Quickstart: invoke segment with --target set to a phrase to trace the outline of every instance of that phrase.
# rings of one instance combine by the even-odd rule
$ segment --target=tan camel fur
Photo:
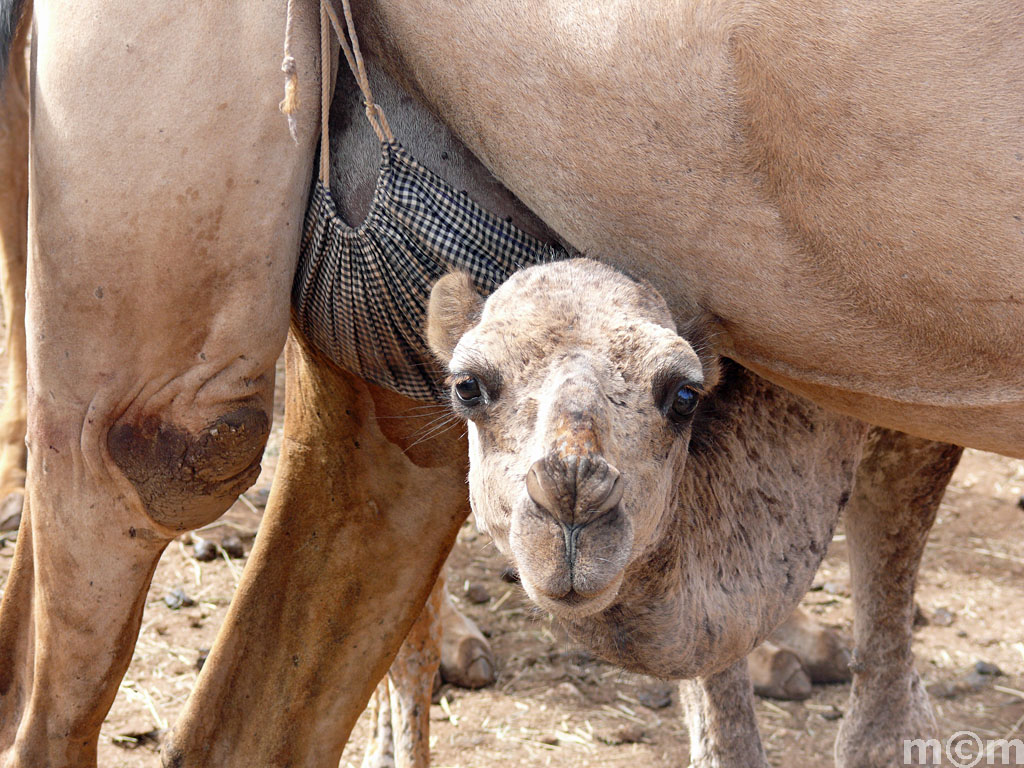
[[[922,436],[1022,456],[1020,254],[1024,180],[1022,107],[1024,12],[1011,0],[975,4],[736,2],[685,4],[632,0],[609,7],[565,2],[366,0],[354,8],[366,51],[430,107],[506,186],[569,244],[652,283],[676,318],[709,317],[716,344],[729,357],[830,409]],[[17,550],[0,609],[0,767],[92,765],[100,724],[130,656],[152,567],[169,538],[216,517],[254,476],[269,421],[273,364],[286,337],[289,289],[319,119],[317,10],[296,0],[293,45],[301,85],[296,144],[278,111],[284,3],[229,1],[186,8],[145,0],[126,12],[110,0],[45,0],[34,7],[27,293],[28,485]],[[385,420],[412,405],[336,371],[294,342],[282,473],[229,619],[164,752],[167,766],[335,765],[350,728],[418,615],[465,513],[461,445],[449,436],[412,448],[415,420]],[[908,691],[912,674],[901,640],[908,588],[882,602],[872,599],[901,578],[890,561],[866,555],[856,587],[864,592],[864,662],[854,680],[858,717],[845,724],[838,753],[843,767],[872,765],[862,750],[911,729],[899,718],[871,718],[891,706],[880,683],[893,668]],[[921,527],[893,493],[862,528],[865,540]],[[733,683],[724,671],[708,688],[716,701]],[[895,536],[899,566],[917,555]]]
[[[745,655],[777,626],[807,589],[851,493],[867,425],[832,414],[729,363],[722,367],[697,325],[676,333],[675,323],[657,292],[589,259],[532,267],[513,276],[484,303],[462,273],[439,280],[431,296],[428,333],[432,348],[449,367],[453,408],[469,422],[470,496],[477,523],[515,563],[527,593],[591,651],[630,670],[668,678],[698,678],[681,687],[691,736],[691,765],[738,768],[767,765],[758,739]],[[912,666],[909,645],[913,585],[926,534],[961,449],[879,430],[873,436],[848,521],[858,605],[858,648],[870,657],[854,667],[865,674],[854,689],[850,733],[837,744],[841,765],[891,765],[903,742],[934,729],[931,711]],[[891,490],[902,483],[915,503],[893,515]],[[880,710],[893,718],[879,725]]]

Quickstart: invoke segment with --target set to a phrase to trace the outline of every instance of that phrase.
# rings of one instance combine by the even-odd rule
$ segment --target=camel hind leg
[[[448,590],[447,565],[442,571],[420,616],[407,636],[387,675],[378,685],[370,704],[373,721],[372,732],[362,766],[367,768],[426,768],[429,764],[429,712],[436,675],[440,672],[444,681],[465,688],[479,688],[493,683],[496,679],[495,662],[491,647],[474,622],[457,609]]]
[[[441,607],[446,595],[446,581],[442,570],[419,617],[406,637],[385,678],[379,683],[374,695],[375,713],[374,732],[362,768],[428,768],[430,763],[429,714],[433,687],[441,659]]]
[[[881,428],[871,431],[846,516],[846,528],[853,584],[856,648],[852,665],[854,675],[850,703],[836,742],[836,768],[885,768],[899,764],[904,739],[935,737],[936,725],[929,701],[913,664],[911,637],[914,607],[913,598],[919,564],[942,496],[963,451],[960,447],[926,440]]]

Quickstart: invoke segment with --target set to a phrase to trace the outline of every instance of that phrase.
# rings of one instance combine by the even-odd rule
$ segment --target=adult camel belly
[[[592,7],[560,0],[523,4],[485,0],[375,0],[356,9],[367,43],[391,73],[433,108],[512,191],[576,248],[653,282],[680,315],[700,307],[715,317],[727,353],[768,378],[843,413],[930,438],[1024,457],[1024,221],[1024,13],[1011,0],[992,0],[968,13],[948,3],[885,5],[866,3],[723,3],[623,2]]]

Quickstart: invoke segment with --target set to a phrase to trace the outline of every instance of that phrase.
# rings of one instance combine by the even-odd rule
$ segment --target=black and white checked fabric
[[[364,223],[352,229],[341,219],[328,189],[317,179],[307,210],[298,267],[292,290],[292,307],[298,327],[315,348],[336,363],[374,383],[418,400],[443,399],[442,374],[424,339],[427,305],[432,284],[452,269],[467,271],[481,294],[489,294],[519,268],[566,257],[560,246],[545,244],[486,211],[416,161],[396,141],[382,144],[381,168],[374,199]]]

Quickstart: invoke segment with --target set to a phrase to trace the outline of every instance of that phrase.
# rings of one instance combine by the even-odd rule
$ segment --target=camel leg
[[[285,432],[277,474],[260,531],[236,595],[196,687],[164,747],[164,764],[181,768],[211,764],[224,768],[265,764],[267,754],[305,766],[336,766],[350,730],[422,609],[469,508],[465,485],[466,449],[458,430],[415,444],[430,418],[408,416],[414,402],[367,384],[322,361],[294,336],[288,345]]]
[[[430,763],[429,716],[433,686],[440,660],[440,607],[446,591],[442,572],[418,618],[405,639],[386,676],[378,683],[369,706],[373,723],[373,729],[362,764],[362,768],[428,768]]]
[[[316,103],[299,112],[297,145],[277,110],[284,8],[235,0],[168,17],[166,3],[145,0],[132,6],[131,19],[93,3],[37,3],[34,16],[27,290],[27,487],[21,534],[0,609],[0,767],[95,766],[99,730],[132,654],[153,569],[168,540],[218,517],[256,477],[270,422],[275,363],[287,335],[289,292],[314,147]],[[303,72],[316,71],[317,19],[299,17],[294,25],[294,53]],[[139,51],[186,52],[179,63],[154,65]],[[224,78],[225,58],[246,62],[246,78]],[[216,39],[226,27],[233,30],[230,53]],[[117,87],[98,87],[112,72],[117,72]]]
[[[448,589],[446,567],[441,573],[424,609],[406,638],[385,679],[378,684],[370,705],[374,725],[362,768],[426,768],[429,764],[429,712],[435,680],[439,666],[447,682],[469,688],[478,688],[495,682],[495,667],[491,647],[475,624],[455,607]]]
[[[717,674],[697,680],[685,680],[680,683],[680,693],[690,737],[691,768],[768,768],[755,717],[753,692],[745,658]]]
[[[833,683],[850,681],[852,674],[849,667],[851,654],[837,633],[822,626],[801,608],[797,608],[785,622],[773,631],[770,640],[776,646],[797,656],[813,683]]]
[[[372,721],[372,729],[368,746],[362,764],[362,768],[395,768],[396,764],[393,719],[391,707],[391,687],[389,677],[385,676],[378,684],[368,706]]]
[[[26,460],[25,434],[26,428],[26,345],[24,324],[27,240],[28,170],[28,105],[25,49],[29,24],[23,23],[14,42],[6,79],[0,90],[0,188],[0,290],[3,300],[8,377],[6,401],[0,414],[0,531],[17,528],[24,496]]]
[[[403,644],[388,673],[390,691],[395,768],[430,768],[429,715],[433,685],[440,664],[441,622],[441,606],[447,591],[443,571],[424,608]]]
[[[870,433],[851,502],[846,510],[846,530],[849,547],[855,612],[855,646],[851,700],[836,742],[837,768],[886,768],[899,763],[904,739],[935,737],[937,728],[931,706],[912,662],[911,643],[914,592],[918,567],[942,496],[963,451],[960,447],[926,440],[879,428]]]

